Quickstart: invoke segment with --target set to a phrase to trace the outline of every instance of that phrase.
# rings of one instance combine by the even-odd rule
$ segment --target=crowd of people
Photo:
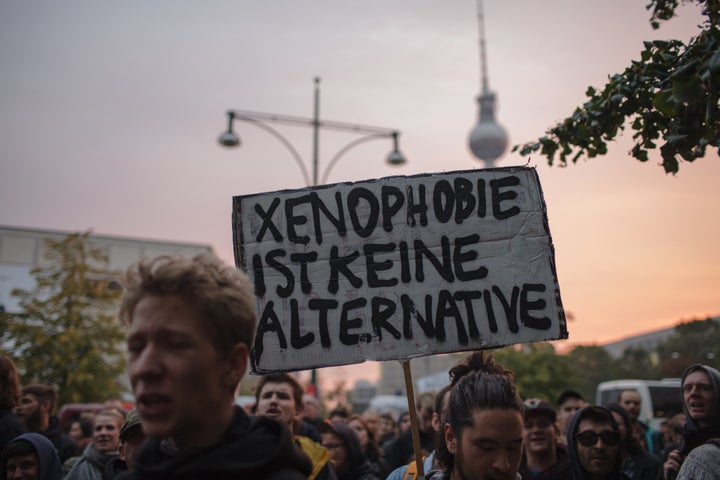
[[[81,413],[62,429],[55,414],[58,395],[55,387],[39,384],[21,386],[12,358],[0,354],[0,480],[261,479],[417,480],[421,475],[430,480],[720,480],[720,373],[710,365],[690,365],[682,377],[683,412],[668,419],[657,431],[640,417],[641,397],[635,390],[622,391],[616,404],[591,405],[571,389],[556,399],[524,398],[515,386],[514,374],[483,352],[472,353],[448,371],[448,384],[438,392],[424,393],[415,398],[417,434],[412,430],[409,411],[397,417],[389,412],[353,412],[343,406],[324,413],[316,396],[307,393],[292,373],[275,373],[260,377],[253,404],[244,408],[235,405],[235,392],[246,370],[256,319],[252,285],[244,274],[207,253],[189,259],[162,257],[140,261],[126,273],[120,318],[127,328],[127,370],[135,399],[135,408],[129,411],[115,406]]]

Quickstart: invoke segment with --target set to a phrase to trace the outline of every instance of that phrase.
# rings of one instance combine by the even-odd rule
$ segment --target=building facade
[[[35,287],[34,280],[30,273],[33,268],[47,265],[48,261],[45,257],[45,240],[60,240],[74,232],[6,226],[0,226],[0,309],[9,312],[17,312],[19,308],[17,301],[10,295],[14,288],[29,290]],[[201,252],[212,252],[212,246],[205,244],[198,244],[142,239],[129,237],[91,234],[89,238],[93,244],[103,250],[108,260],[107,264],[98,266],[111,271],[122,272],[135,262],[143,258],[164,255],[192,256]]]

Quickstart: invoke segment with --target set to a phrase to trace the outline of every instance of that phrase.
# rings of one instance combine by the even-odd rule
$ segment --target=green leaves
[[[38,382],[59,386],[60,403],[98,401],[113,397],[118,393],[117,379],[124,369],[124,360],[120,350],[124,332],[115,316],[120,291],[108,288],[109,280],[116,276],[106,268],[107,258],[100,249],[92,245],[88,233],[69,236],[63,239],[46,241],[44,254],[49,264],[31,271],[37,285],[31,290],[15,290],[11,294],[18,298],[23,312],[17,315],[5,315],[6,329],[0,330],[0,339],[4,345],[10,345],[23,383]]]
[[[720,17],[720,0],[697,0],[707,18],[702,32],[686,44],[677,40],[663,40],[645,41],[639,60],[635,60],[623,73],[613,74],[602,90],[589,86],[586,92],[588,100],[569,117],[548,130],[545,135],[536,141],[512,147],[525,156],[538,152],[552,165],[558,158],[562,164],[574,163],[583,156],[592,158],[607,154],[607,142],[612,140],[628,126],[633,130],[636,143],[630,153],[636,159],[644,162],[649,159],[648,151],[659,146],[663,167],[667,173],[677,173],[681,161],[692,161],[705,155],[707,146],[720,147],[720,108],[717,101],[720,96],[720,29],[717,22]],[[652,22],[673,18],[679,0],[652,0],[647,8],[652,10]]]

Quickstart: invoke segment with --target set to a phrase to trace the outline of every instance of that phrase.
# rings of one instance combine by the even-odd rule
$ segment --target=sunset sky
[[[310,117],[313,105],[313,77],[321,77],[321,115],[322,119],[400,129],[400,148],[410,163],[397,169],[382,163],[391,143],[378,141],[360,145],[344,156],[329,176],[329,182],[479,168],[467,146],[467,135],[477,122],[476,96],[479,90],[478,32],[475,0],[254,1],[244,0],[193,1],[175,0],[106,2],[66,1],[0,2],[0,224],[166,240],[209,243],[222,258],[232,263],[231,196],[305,186],[299,168],[279,141],[252,125],[235,124],[244,145],[230,151],[215,141],[226,125],[225,111],[231,108]],[[562,168],[508,153],[498,166],[525,164],[536,166],[545,194],[563,304],[571,316],[569,344],[607,341],[720,313],[720,164],[716,151],[692,164],[683,163],[677,176],[665,175],[657,153],[645,165],[629,157],[631,133],[610,146],[609,155]],[[490,86],[498,95],[498,119],[508,131],[513,145],[534,139],[584,101],[587,86],[601,87],[609,74],[620,71],[643,50],[642,40],[660,38],[690,39],[702,17],[693,6],[680,8],[680,16],[653,32],[644,0],[485,0],[485,18]],[[356,136],[324,130],[320,137],[321,166]],[[309,163],[311,148],[310,128],[277,126]]]

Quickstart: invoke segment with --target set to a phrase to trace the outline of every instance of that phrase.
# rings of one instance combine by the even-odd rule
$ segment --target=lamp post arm
[[[281,134],[275,129],[255,118],[243,115],[242,112],[234,111],[234,119],[244,121],[257,127],[269,133],[277,139],[288,149],[301,170],[305,182],[308,186],[312,185],[310,176],[306,166],[300,155],[290,142]]]
[[[384,138],[391,137],[393,133],[373,133],[359,138],[349,143],[338,151],[329,162],[324,171],[321,180],[321,184],[325,184],[330,172],[335,165],[341,158],[347,152],[358,145],[369,141]]]
[[[305,117],[258,112],[243,110],[230,110],[236,118],[241,118],[246,119],[248,118],[282,124],[300,126],[314,126],[315,119]],[[394,129],[347,123],[343,122],[318,120],[318,127],[340,131],[356,133],[388,135],[395,131]]]

